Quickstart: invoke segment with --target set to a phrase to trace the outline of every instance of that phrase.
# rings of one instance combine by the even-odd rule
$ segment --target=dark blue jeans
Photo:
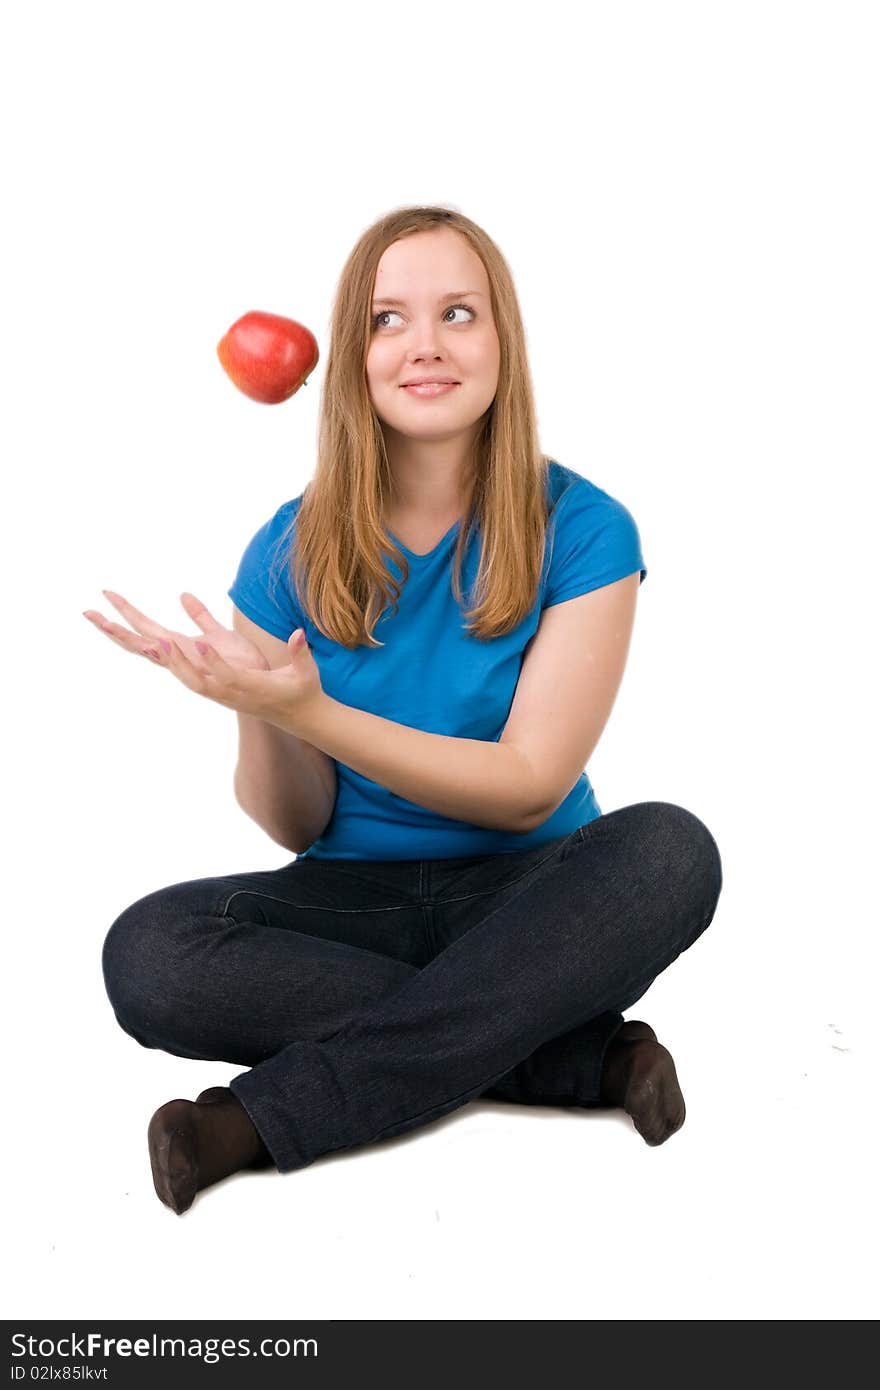
[[[626,806],[527,852],[455,859],[376,861],[297,859],[282,868],[192,880],[157,890],[128,907],[113,923],[104,941],[102,963],[107,992],[120,1026],[142,1045],[190,1058],[234,1062],[250,1067],[229,1082],[281,1172],[305,1167],[321,1155],[402,1134],[481,1096],[532,1105],[598,1107],[603,1054],[622,1021],[622,1013],[710,925],[723,882],[719,852],[711,833],[694,814],[672,803],[646,802]]]

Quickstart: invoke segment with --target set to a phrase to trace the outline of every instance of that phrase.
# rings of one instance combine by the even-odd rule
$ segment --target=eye
[[[396,314],[396,311],[390,309],[378,312],[372,317],[372,326],[374,329],[380,326],[380,321],[390,315]],[[455,310],[464,310],[472,316],[472,320],[476,318],[476,311],[470,306],[461,304],[451,306],[445,311],[444,316],[449,313]]]
[[[461,304],[463,305],[457,305],[451,306],[447,313],[458,309],[462,309],[471,314],[474,319],[476,316],[476,312],[469,306]]]

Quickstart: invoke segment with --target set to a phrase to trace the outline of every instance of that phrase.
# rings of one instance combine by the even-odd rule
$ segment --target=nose
[[[438,327],[435,318],[432,316],[423,321],[419,320],[412,329],[412,341],[408,354],[408,359],[414,364],[428,358],[433,360],[442,358],[442,352],[438,339]]]

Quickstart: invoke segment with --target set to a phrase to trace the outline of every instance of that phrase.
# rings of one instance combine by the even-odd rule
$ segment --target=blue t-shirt
[[[302,503],[302,496],[284,503],[249,541],[228,594],[243,614],[284,642],[296,628],[303,627],[326,693],[338,701],[428,733],[499,742],[510,712],[526,646],[537,630],[541,610],[640,571],[640,584],[647,575],[636,524],[627,507],[584,477],[552,460],[548,464],[549,517],[540,589],[534,607],[512,632],[486,642],[469,635],[452,589],[452,563],[460,522],[456,522],[432,551],[420,557],[401,544],[409,563],[409,579],[402,587],[396,616],[387,603],[373,631],[384,647],[348,649],[325,636],[299,608],[288,561],[290,536],[281,558],[277,544]],[[300,857],[391,860],[456,858],[523,851],[567,834],[602,814],[585,771],[550,817],[528,834],[516,834],[452,819],[405,799],[336,760],[337,797],[333,814],[322,836]],[[468,603],[479,564],[479,527],[473,528],[462,570],[462,593]],[[392,557],[386,559],[397,580],[403,577]]]

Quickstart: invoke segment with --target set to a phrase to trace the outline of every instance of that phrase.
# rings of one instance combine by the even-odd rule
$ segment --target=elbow
[[[558,809],[569,793],[570,789],[559,795],[554,792],[548,792],[546,787],[540,789],[536,795],[536,790],[533,785],[533,793],[520,824],[516,829],[521,833],[527,834],[537,829],[547,821]]]
[[[539,811],[530,810],[513,829],[513,833],[528,834],[535,830],[547,820],[555,808],[542,807]]]
[[[549,805],[546,799],[542,799],[537,805],[533,799],[527,803],[525,811],[521,815],[518,823],[513,829],[515,833],[528,834],[540,827],[553,813],[560,803],[559,799]]]

